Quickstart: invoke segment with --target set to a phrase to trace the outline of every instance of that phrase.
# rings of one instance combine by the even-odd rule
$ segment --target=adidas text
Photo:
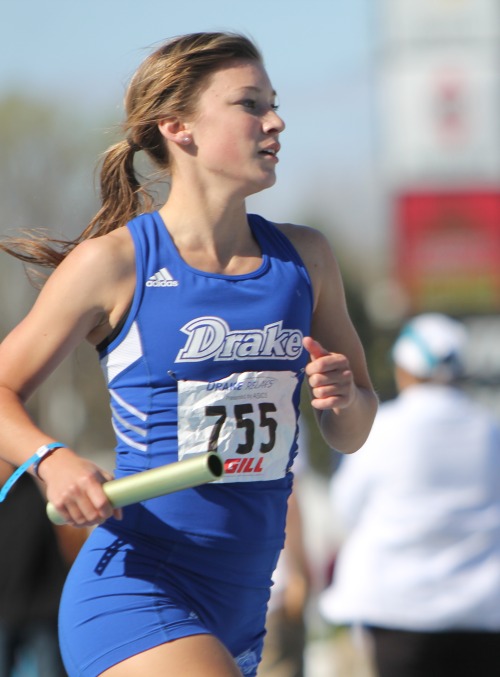
[[[146,286],[151,287],[175,287],[179,285],[179,282],[176,280],[151,280],[151,279],[146,282]]]

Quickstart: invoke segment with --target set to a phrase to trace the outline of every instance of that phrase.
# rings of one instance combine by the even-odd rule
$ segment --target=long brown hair
[[[101,159],[100,176],[101,208],[80,235],[72,240],[57,239],[34,232],[0,240],[0,249],[31,265],[55,268],[76,245],[85,240],[106,234],[125,224],[140,213],[152,208],[153,197],[141,182],[134,166],[134,155],[142,150],[156,167],[168,175],[171,170],[166,144],[158,128],[158,121],[170,117],[187,117],[195,114],[198,95],[207,77],[233,59],[247,59],[262,62],[262,56],[253,42],[243,35],[224,32],[186,34],[169,40],[145,59],[130,81],[125,98],[125,120],[122,125],[124,139],[106,149]]]

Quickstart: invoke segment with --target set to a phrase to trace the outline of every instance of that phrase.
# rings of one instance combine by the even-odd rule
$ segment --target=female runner
[[[28,468],[45,482],[48,498],[71,525],[96,525],[68,577],[60,608],[60,643],[69,676],[221,677],[254,676],[260,659],[271,577],[283,544],[287,499],[291,491],[301,382],[306,374],[318,423],[329,445],[347,454],[357,450],[367,438],[377,407],[361,344],[348,315],[339,268],[325,238],[312,228],[270,222],[245,210],[246,197],[274,185],[284,123],[277,111],[276,96],[257,48],[245,37],[229,33],[200,33],[174,38],[151,54],[138,69],[127,91],[123,140],[107,150],[101,168],[102,208],[79,238],[61,247],[49,239],[4,241],[3,249],[21,259],[54,268],[29,314],[6,338],[0,348],[0,455],[19,466],[38,460]],[[96,347],[109,391],[112,421],[116,434],[116,478],[216,449],[223,458],[226,474],[217,482],[113,511],[101,487],[110,475],[42,431],[27,415],[24,403],[58,364],[85,339]],[[167,202],[156,212],[134,169],[134,156],[143,151],[171,181]]]

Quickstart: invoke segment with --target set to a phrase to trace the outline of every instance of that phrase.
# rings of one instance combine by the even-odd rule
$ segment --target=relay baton
[[[224,473],[224,467],[220,456],[215,452],[209,452],[194,457],[169,464],[103,483],[102,487],[113,508],[118,508],[210,482],[222,477]],[[47,505],[47,515],[54,524],[60,525],[66,523],[50,501]]]

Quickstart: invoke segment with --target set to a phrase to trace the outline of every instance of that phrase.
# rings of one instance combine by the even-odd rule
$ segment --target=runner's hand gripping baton
[[[114,509],[118,508],[210,482],[222,477],[224,473],[224,467],[220,456],[214,452],[209,452],[194,457],[158,467],[104,483],[103,490]],[[66,522],[50,501],[47,505],[47,514],[52,523],[60,525]]]

